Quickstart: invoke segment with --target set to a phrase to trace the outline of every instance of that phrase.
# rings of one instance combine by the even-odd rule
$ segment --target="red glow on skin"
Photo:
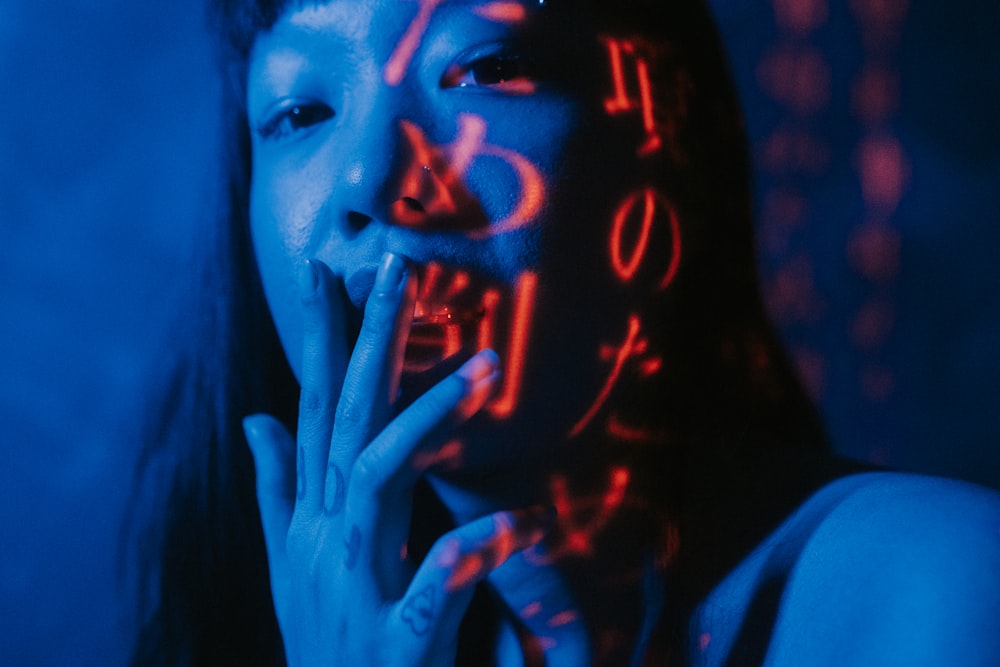
[[[665,289],[674,279],[680,266],[681,250],[680,224],[675,210],[671,203],[654,189],[647,187],[640,191],[634,192],[625,199],[615,212],[609,245],[612,268],[621,281],[629,283],[640,267],[648,247],[656,211],[658,205],[667,212],[671,238],[671,258],[666,272],[658,285],[658,289]],[[628,220],[641,197],[643,204],[643,210],[641,226],[633,247],[627,258],[623,257],[622,239]]]
[[[611,487],[604,496],[602,504],[602,515],[615,511],[623,502],[625,493],[630,477],[630,473],[628,469],[623,467],[616,467],[612,471]]]
[[[498,419],[509,417],[518,405],[531,331],[537,287],[537,274],[526,270],[517,277],[509,311],[509,336],[504,349],[498,345],[496,323],[502,303],[501,293],[495,288],[485,289],[474,310],[481,314],[475,332],[477,349],[497,349],[503,364],[500,389],[486,407],[492,416]],[[460,351],[464,344],[461,316],[452,323],[449,305],[459,294],[469,288],[470,280],[468,273],[461,270],[450,271],[447,275],[440,263],[427,264],[416,302],[415,318],[443,319],[437,326],[413,326],[406,343],[410,348],[418,352],[405,359],[403,370],[410,373],[423,372]],[[482,383],[464,400],[460,410],[461,414],[478,411],[493,389],[492,385]]]
[[[501,220],[491,223],[488,229],[470,234],[474,239],[510,231],[531,222],[539,213],[545,200],[545,186],[540,172],[531,162],[521,155],[511,150],[497,146],[483,145],[479,151],[480,155],[497,157],[511,165],[518,177],[520,192],[517,203],[513,211]]]
[[[492,569],[506,561],[515,551],[524,546],[518,538],[514,524],[506,514],[499,514],[494,519],[494,534],[486,543],[478,546],[476,551],[455,557],[452,562],[444,565],[453,568],[444,588],[450,592],[463,588],[477,581],[486,568]],[[536,541],[541,537],[535,534],[522,536],[530,541]],[[488,553],[489,559],[483,556]]]
[[[397,200],[392,211],[395,222],[402,225],[413,226],[421,224],[429,217],[443,217],[452,216],[457,213],[458,208],[455,202],[454,192],[461,186],[459,177],[452,165],[444,158],[440,149],[431,145],[420,128],[410,121],[400,120],[400,127],[413,152],[413,160],[402,179],[400,189],[400,197],[414,199],[422,205],[423,211],[414,210],[401,200]],[[461,126],[456,144],[460,144],[471,139],[463,135]]]
[[[489,398],[495,381],[497,377],[494,366],[489,362],[480,357],[474,357],[460,372],[467,385],[467,395],[460,402],[456,409],[456,413],[463,419],[467,419],[479,411]]]
[[[417,0],[419,7],[416,17],[412,20],[393,52],[384,68],[383,75],[384,81],[391,86],[396,86],[401,82],[410,63],[426,31],[433,11],[443,0]]]
[[[415,470],[426,470],[432,467],[446,468],[450,469],[457,468],[462,462],[462,451],[466,448],[461,440],[449,440],[445,445],[436,451],[432,452],[419,452],[413,455],[411,462]]]
[[[701,652],[705,652],[710,644],[712,639],[711,634],[706,632],[700,635],[698,643],[699,645],[699,649]]]
[[[576,622],[579,618],[579,614],[571,609],[557,613],[547,620],[547,625],[552,628],[561,627]]]
[[[628,330],[624,343],[616,350],[614,364],[610,374],[595,400],[585,413],[572,428],[569,434],[570,438],[577,436],[586,428],[606,402],[612,390],[619,379],[625,364],[628,359],[638,353],[636,349],[641,324],[638,316],[633,314],[629,317]]]
[[[535,601],[525,606],[518,615],[523,619],[529,619],[537,615],[541,611],[542,607],[541,602]]]
[[[401,180],[400,199],[393,204],[392,212],[395,223],[406,226],[419,226],[431,219],[447,219],[456,215],[461,207],[457,202],[470,197],[462,179],[473,159],[481,156],[497,158],[511,167],[518,179],[518,195],[513,209],[506,216],[490,223],[485,229],[468,231],[470,238],[483,238],[513,230],[529,223],[539,214],[545,199],[545,186],[541,173],[530,161],[515,151],[485,143],[486,123],[482,118],[471,114],[459,114],[457,137],[450,145],[440,146],[432,144],[417,125],[407,120],[400,120],[401,131],[412,149],[412,160]],[[412,207],[405,202],[405,197],[419,202],[423,210]]]
[[[557,641],[553,638],[547,637],[537,637],[536,641],[538,645],[542,650],[547,651],[554,649],[557,645]]]
[[[573,498],[568,488],[565,477],[558,475],[553,476],[550,485],[551,496],[557,511],[558,524],[563,537],[562,544],[547,552],[547,558],[554,559],[568,555],[587,556],[592,553],[594,537],[604,529],[623,504],[631,475],[629,469],[622,467],[615,467],[610,472],[608,488],[597,500],[597,511],[593,513],[594,504],[593,500]],[[576,518],[585,512],[590,518],[580,519]]]
[[[638,150],[638,155],[648,155],[657,151],[662,147],[663,142],[656,126],[654,111],[654,105],[646,58],[640,57],[634,41],[612,38],[602,39],[608,50],[614,94],[604,101],[605,109],[610,115],[637,110],[641,111],[646,138]],[[623,63],[623,55],[632,59],[635,65],[635,83],[638,88],[638,96],[629,96],[628,91],[628,80]]]
[[[504,372],[505,381],[501,392],[494,401],[489,404],[488,408],[492,415],[499,419],[507,417],[513,412],[517,404],[520,392],[529,335],[532,320],[537,284],[537,277],[534,273],[526,271],[519,276],[515,291],[514,301],[513,326],[510,337]]]
[[[524,6],[515,2],[507,2],[500,1],[496,2],[491,2],[481,6],[475,7],[472,11],[477,15],[492,21],[512,24],[524,21],[526,17],[526,11]]]
[[[606,424],[606,433],[611,437],[618,440],[635,443],[647,443],[656,440],[659,436],[651,430],[641,428],[627,425],[623,423],[618,415],[613,413],[610,416]]]
[[[452,272],[447,282],[442,281],[443,269],[439,263],[429,263],[426,268],[415,303],[414,316],[417,320],[439,318],[447,320],[452,316],[448,304],[469,285],[469,277],[466,272],[459,270]],[[433,356],[439,359],[445,359],[460,351],[462,344],[460,327],[456,324],[429,328],[419,326],[412,330],[406,343],[415,347],[425,348],[433,350],[440,349],[439,353]],[[404,367],[411,372],[426,370],[433,365],[433,361],[421,364],[408,360]]]
[[[383,70],[383,79],[389,86],[396,86],[400,84],[427,30],[432,14],[443,0],[418,0],[418,12],[397,44]],[[473,13],[488,20],[505,23],[515,23],[523,21],[526,16],[525,8],[518,3],[500,1],[489,3],[473,8]]]
[[[478,574],[482,571],[484,564],[482,557],[477,553],[472,553],[460,558],[459,561],[455,566],[445,584],[445,590],[451,592],[463,588],[473,582]]]

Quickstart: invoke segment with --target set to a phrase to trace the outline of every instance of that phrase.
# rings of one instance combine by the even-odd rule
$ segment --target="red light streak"
[[[579,619],[579,615],[577,612],[570,610],[566,610],[553,615],[547,622],[548,627],[555,628],[564,626],[575,622]]]
[[[526,17],[526,11],[524,6],[515,2],[509,2],[497,1],[473,8],[473,13],[489,20],[506,23],[515,23],[522,22]]]
[[[501,220],[491,223],[490,227],[482,232],[473,232],[470,236],[477,237],[497,234],[515,229],[532,221],[541,209],[545,198],[545,187],[541,174],[535,166],[523,156],[509,149],[485,144],[478,154],[500,158],[509,164],[517,175],[520,193],[514,210]]]
[[[461,463],[464,444],[459,440],[451,440],[435,452],[418,452],[414,454],[411,460],[411,464],[415,470],[422,471],[435,466],[451,469],[457,468]]]
[[[400,187],[400,197],[416,199],[423,207],[424,211],[416,211],[407,206],[401,201],[397,201],[393,208],[393,217],[398,224],[407,225],[417,225],[422,223],[430,216],[443,216],[453,215],[458,211],[453,194],[460,184],[458,176],[438,148],[430,144],[419,127],[410,121],[401,120],[400,127],[413,152],[413,159],[402,180]],[[460,128],[460,133],[457,144],[465,140]]]
[[[494,518],[494,534],[483,544],[478,546],[476,551],[459,555],[457,543],[444,550],[445,555],[438,561],[442,566],[453,568],[445,584],[445,589],[450,592],[463,588],[477,580],[486,569],[492,569],[506,561],[518,548],[514,525],[507,515],[501,514]]]
[[[397,44],[383,70],[383,79],[389,86],[396,86],[400,84],[427,30],[432,14],[443,0],[418,0],[418,11]],[[472,11],[477,15],[488,20],[505,23],[514,23],[523,21],[526,15],[525,8],[516,2],[496,1],[474,7]]]
[[[542,607],[541,603],[539,601],[535,601],[525,606],[520,612],[519,615],[522,619],[529,619],[537,615],[541,611]]]
[[[679,220],[675,209],[668,200],[650,186],[640,191],[633,192],[619,206],[615,213],[609,245],[612,268],[621,281],[630,282],[640,267],[646,253],[652,232],[654,219],[658,205],[666,211],[671,239],[671,252],[669,265],[663,277],[658,285],[658,289],[664,289],[674,280],[680,265],[682,241]],[[643,204],[643,210],[641,226],[633,247],[627,257],[623,256],[623,237],[629,218],[641,197]]]
[[[637,341],[640,328],[640,321],[637,315],[632,314],[629,319],[628,330],[624,343],[615,352],[615,361],[611,372],[595,400],[585,413],[572,428],[569,435],[570,439],[580,434],[593,419],[606,402],[613,388],[617,382],[628,359],[636,354]]]
[[[608,49],[614,92],[613,96],[605,99],[605,109],[610,115],[637,110],[641,111],[643,126],[647,137],[638,150],[638,155],[648,155],[662,148],[662,139],[656,126],[654,111],[654,103],[646,59],[638,55],[638,49],[633,41],[605,37],[603,41]],[[628,80],[623,63],[623,54],[633,60],[635,65],[635,82],[638,88],[638,97],[628,95]]]
[[[632,426],[623,423],[620,419],[617,414],[612,413],[609,418],[606,424],[606,433],[613,438],[619,440],[636,443],[642,443],[651,442],[659,438],[658,434],[650,430]]]
[[[443,0],[417,0],[419,5],[416,17],[412,20],[393,52],[384,68],[383,75],[384,81],[391,86],[396,86],[401,82],[412,58],[418,47],[426,31],[433,11]]]
[[[590,514],[593,510],[595,503],[593,499],[582,499],[572,497],[568,488],[566,479],[560,475],[553,476],[550,486],[553,503],[557,509],[558,525],[563,537],[563,543],[546,554],[546,558],[550,560],[569,555],[589,555],[592,550],[594,537],[604,529],[623,504],[630,479],[630,471],[623,467],[615,467],[610,471],[608,489],[596,499],[597,511],[588,519],[577,519],[582,514]]]
[[[503,390],[488,407],[492,415],[499,419],[509,416],[515,409],[520,391],[533,312],[537,285],[537,277],[534,273],[525,271],[520,275],[515,291],[515,303],[512,329],[506,357]]]
[[[650,190],[646,189],[642,192],[634,193],[626,198],[615,213],[611,239],[611,257],[612,265],[616,273],[622,281],[629,281],[636,273],[647,247],[654,214],[654,204]],[[623,260],[621,246],[623,229],[636,200],[644,194],[644,207],[642,221],[642,226],[631,254],[627,260]]]
[[[456,215],[461,207],[455,203],[469,196],[462,179],[472,161],[478,156],[495,157],[506,163],[514,172],[518,181],[518,195],[513,210],[484,229],[469,231],[469,237],[482,238],[513,230],[532,221],[540,211],[545,199],[545,184],[540,172],[530,161],[515,151],[485,143],[486,123],[482,118],[471,114],[459,114],[457,137],[450,145],[438,146],[431,143],[417,125],[407,120],[400,120],[401,129],[412,150],[412,160],[400,182],[400,198],[393,206],[393,218],[398,225],[417,226],[424,223],[430,218],[445,218]],[[405,203],[402,198],[410,198],[419,202],[424,210],[416,210]]]

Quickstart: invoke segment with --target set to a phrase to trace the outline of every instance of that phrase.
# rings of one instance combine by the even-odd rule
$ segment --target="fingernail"
[[[318,290],[319,284],[319,276],[318,267],[315,262],[307,259],[300,264],[298,274],[298,283],[300,291],[300,295],[303,300],[307,299],[314,295]]]
[[[457,373],[466,383],[466,396],[458,403],[457,412],[462,419],[467,419],[477,412],[486,404],[490,397],[495,383],[499,376],[499,360],[495,352],[491,350],[483,350],[475,355],[460,368]]]
[[[243,418],[242,425],[246,441],[252,453],[256,456],[255,449],[256,442],[260,435],[259,415],[250,415]]]
[[[489,376],[497,370],[499,366],[499,359],[497,353],[490,349],[484,349],[477,353],[464,364],[458,371],[458,375],[465,379],[468,383],[473,384]]]
[[[383,258],[377,272],[375,287],[376,293],[384,294],[397,291],[403,279],[405,268],[405,263],[401,256],[391,253],[386,253]]]

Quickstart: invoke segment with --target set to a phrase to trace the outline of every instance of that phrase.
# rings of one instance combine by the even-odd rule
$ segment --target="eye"
[[[527,55],[500,52],[479,57],[474,57],[461,64],[452,64],[441,79],[441,88],[479,88],[513,94],[530,94],[535,92],[538,70],[535,60]]]
[[[285,138],[323,122],[333,117],[335,113],[333,109],[324,103],[314,101],[310,102],[298,101],[293,100],[280,104],[256,130],[259,137],[265,140],[275,140]]]

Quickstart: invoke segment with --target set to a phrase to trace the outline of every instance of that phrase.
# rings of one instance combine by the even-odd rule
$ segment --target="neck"
[[[577,456],[571,465],[522,467],[475,480],[431,478],[430,483],[458,524],[496,511],[545,503],[557,507],[556,525],[541,544],[515,556],[490,576],[489,583],[501,601],[512,624],[519,627],[524,664],[534,664],[532,654],[548,665],[630,664],[647,625],[654,623],[664,596],[649,593],[663,580],[665,538],[669,532],[656,515],[650,495],[629,467],[595,457]],[[615,451],[609,448],[592,448],[588,451]]]

